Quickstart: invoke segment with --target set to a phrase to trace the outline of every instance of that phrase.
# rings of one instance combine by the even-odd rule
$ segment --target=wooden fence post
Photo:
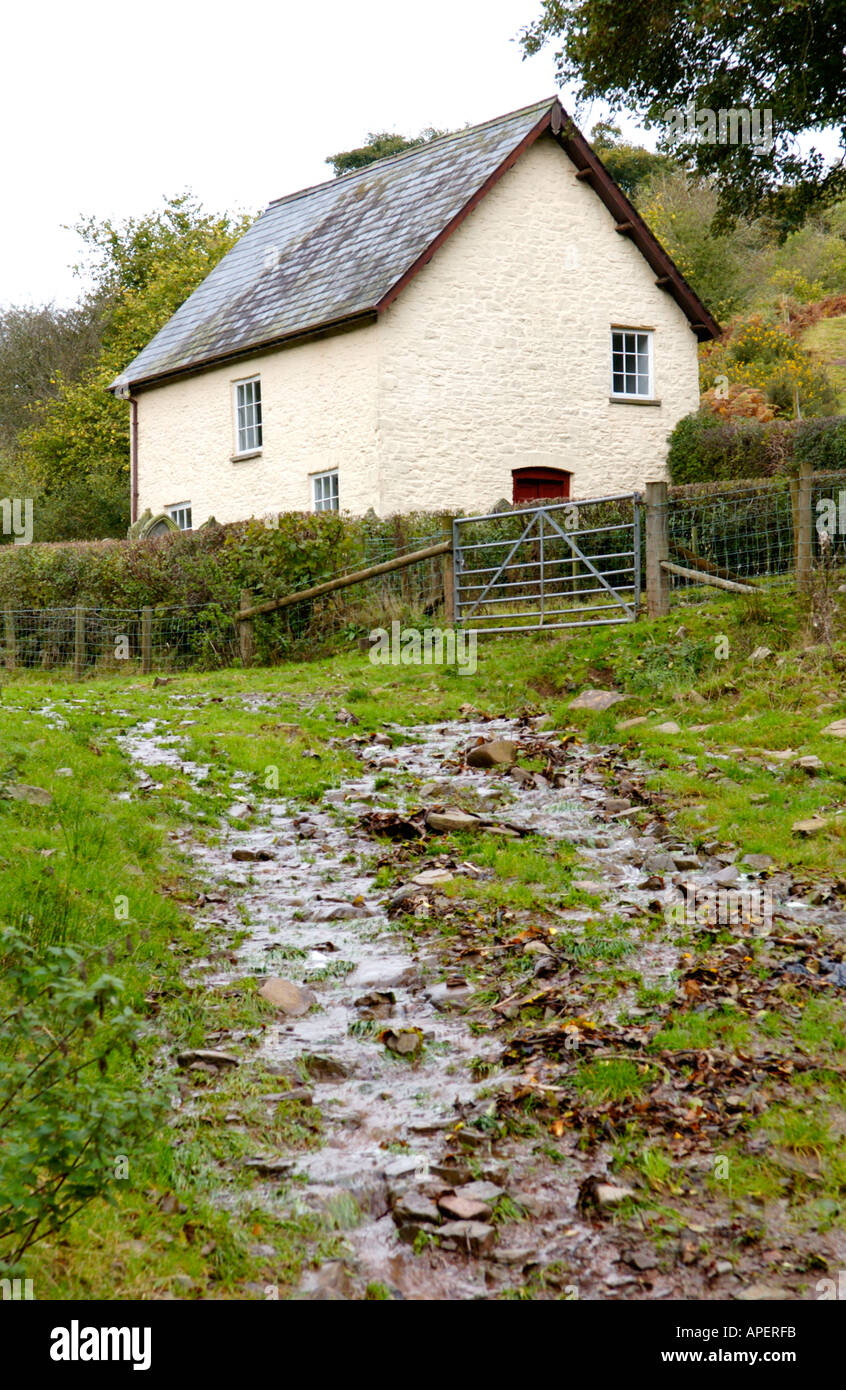
[[[85,660],[85,610],[83,606],[76,604],[75,611],[74,642],[73,671],[75,679],[80,679],[83,672]]]
[[[241,658],[244,666],[250,666],[254,658],[254,623],[253,618],[239,620],[239,641]],[[250,609],[253,605],[253,595],[251,590],[243,589],[240,596],[240,610]]]
[[[796,574],[797,592],[806,593],[810,592],[813,558],[812,466],[809,462],[803,462],[800,466],[798,493],[798,533]]]
[[[5,646],[4,663],[7,670],[15,670],[17,663],[16,636],[14,610],[7,608],[4,612],[4,642]]]
[[[144,607],[141,614],[141,674],[149,674],[152,670],[152,611],[151,607]]]
[[[444,594],[443,616],[444,624],[450,627],[454,625],[455,619],[454,592],[454,552],[450,550],[444,553],[442,557],[442,575]],[[454,535],[453,526],[453,520],[451,516],[446,519],[451,539]]]
[[[645,533],[647,614],[650,619],[668,615],[670,606],[670,577],[663,565],[669,558],[668,485],[664,481],[646,482],[645,491],[645,510],[646,516]]]

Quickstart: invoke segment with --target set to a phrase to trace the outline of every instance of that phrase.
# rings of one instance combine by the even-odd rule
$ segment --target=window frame
[[[654,328],[620,325],[611,325],[609,339],[610,349],[610,399],[614,401],[634,403],[656,403],[654,373]],[[614,340],[620,334],[623,338],[623,370],[624,382],[627,375],[625,360],[627,354],[626,337],[646,337],[647,343],[648,367],[647,388],[645,392],[637,391],[633,392],[616,390],[614,382],[615,374],[614,358],[615,352]],[[639,375],[636,368],[635,379]],[[637,358],[637,346],[634,354]]]
[[[192,505],[190,501],[167,505],[166,511],[171,520],[175,521],[178,527],[182,531],[190,531],[193,529],[192,516]],[[180,519],[180,514],[187,514],[188,524],[183,526]]]
[[[336,468],[324,470],[311,475],[312,507],[315,513],[327,511],[340,512],[339,468]],[[329,497],[318,497],[318,484],[322,484],[328,480],[334,480],[334,490],[330,488]],[[324,505],[328,499],[329,505]]]
[[[263,406],[260,374],[255,374],[249,377],[232,381],[234,444],[233,461],[253,457],[261,453],[263,448]],[[253,418],[252,423],[244,425],[244,431],[254,431],[258,438],[255,443],[242,446],[242,436],[241,415],[242,407],[245,412],[249,409],[255,412],[257,407],[258,419]],[[248,387],[257,387],[257,396],[242,406],[239,395]]]

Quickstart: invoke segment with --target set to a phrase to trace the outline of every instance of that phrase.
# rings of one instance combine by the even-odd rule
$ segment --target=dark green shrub
[[[0,606],[18,612],[17,662],[28,667],[66,662],[73,643],[74,605],[85,607],[87,663],[105,663],[114,649],[113,632],[125,632],[134,658],[140,651],[140,609],[152,607],[157,659],[172,667],[225,664],[237,656],[238,644],[234,620],[242,590],[250,590],[256,603],[304,589],[340,573],[362,568],[441,539],[448,523],[445,515],[421,513],[392,518],[351,518],[332,513],[281,513],[269,523],[253,520],[226,525],[210,524],[195,532],[173,532],[155,539],[0,546]],[[265,662],[287,655],[298,645],[335,630],[365,599],[377,612],[396,597],[406,609],[424,608],[436,592],[431,565],[386,576],[363,589],[347,590],[331,601],[305,602],[281,613],[256,620],[255,647],[257,659]],[[45,617],[39,610],[62,610]]]
[[[722,420],[707,410],[681,418],[669,438],[668,467],[673,484],[682,484],[768,476],[774,471],[765,444],[765,426],[755,419]]]
[[[766,423],[742,417],[722,419],[705,409],[680,419],[669,437],[668,467],[672,483],[676,485],[746,480],[796,474],[801,462],[810,462],[814,471],[838,471],[846,468],[846,416],[833,416],[796,420],[774,420]]]

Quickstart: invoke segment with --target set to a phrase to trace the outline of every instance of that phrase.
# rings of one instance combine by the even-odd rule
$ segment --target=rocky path
[[[616,796],[622,775],[611,751],[569,744],[534,722],[472,719],[354,739],[362,771],[305,812],[271,796],[258,804],[241,777],[231,781],[232,801],[217,841],[202,843],[187,829],[179,836],[206,886],[197,919],[248,932],[226,968],[210,964],[201,977],[207,990],[247,976],[258,981],[279,1015],[243,1063],[266,1073],[270,1105],[274,1074],[310,1097],[323,1114],[326,1142],[308,1153],[257,1152],[252,1159],[265,1204],[299,1202],[337,1215],[345,1211],[346,1257],[307,1274],[300,1297],[359,1297],[376,1282],[396,1297],[446,1299],[492,1297],[536,1279],[535,1297],[729,1297],[762,1273],[760,1264],[714,1271],[715,1260],[691,1256],[700,1232],[721,1230],[699,1191],[687,1199],[688,1240],[673,1240],[671,1258],[638,1236],[638,1219],[618,1224],[613,1212],[635,1210],[638,1195],[609,1176],[610,1146],[600,1132],[581,1145],[579,1131],[547,1114],[564,1053],[545,1044],[551,1030],[563,1028],[574,1056],[640,1055],[646,1035],[631,988],[596,993],[578,979],[579,943],[599,917],[625,936],[628,966],[644,985],[672,992],[686,961],[671,931],[660,929],[682,881],[713,890],[755,888],[766,868],[716,844],[699,852],[674,837],[670,822],[641,797],[636,774]],[[526,971],[515,1002],[497,971],[498,949],[476,946],[447,883],[490,876],[490,869],[448,858],[428,828],[423,857],[405,858],[401,827],[392,842],[373,837],[373,812],[430,807],[442,815],[459,800],[472,805],[506,841],[525,829],[542,837],[547,850],[576,845],[583,863],[575,884],[603,903],[516,915],[507,930],[531,961],[538,1006],[526,1016]],[[178,765],[200,784],[206,770],[183,759],[183,735],[153,720],[124,737],[143,784],[157,764]],[[536,758],[550,749],[548,774],[467,766],[466,749],[487,740],[528,741]],[[789,876],[772,881],[783,935],[801,937],[824,910],[832,932],[842,934],[846,914],[793,897]],[[527,1137],[516,1101],[535,1088],[543,1114],[542,1133]],[[682,1105],[680,1080],[657,1067],[653,1089],[656,1104]],[[242,1038],[221,1034],[205,1040],[209,1051],[236,1048]],[[393,882],[375,887],[373,862],[381,854]],[[217,1063],[198,1055],[186,1065],[213,1073]]]

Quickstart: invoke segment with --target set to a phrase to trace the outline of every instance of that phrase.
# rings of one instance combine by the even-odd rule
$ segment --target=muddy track
[[[518,1081],[500,1070],[504,1039],[467,989],[452,989],[436,913],[413,943],[386,911],[387,891],[375,889],[371,865],[380,846],[360,826],[360,815],[378,806],[420,805],[419,785],[434,782],[437,800],[448,805],[462,794],[546,838],[578,846],[586,880],[601,887],[604,913],[626,920],[635,951],[626,960],[649,985],[666,985],[679,964],[679,950],[663,935],[640,933],[640,925],[673,886],[649,875],[650,854],[683,849],[658,816],[652,829],[633,831],[625,814],[608,817],[605,750],[574,745],[557,787],[540,778],[521,788],[500,772],[484,773],[465,767],[456,756],[477,738],[559,737],[510,720],[465,721],[389,732],[409,740],[395,749],[361,741],[362,773],[325,795],[320,806],[303,811],[274,798],[257,803],[243,777],[232,780],[233,803],[217,844],[202,844],[187,830],[178,837],[206,886],[207,906],[197,909],[197,921],[249,932],[225,971],[217,964],[199,976],[207,989],[247,977],[283,976],[315,991],[316,1007],[267,1028],[248,1065],[307,1083],[324,1118],[326,1143],[308,1154],[257,1154],[305,1180],[281,1198],[278,1181],[256,1178],[269,1209],[294,1201],[325,1209],[349,1193],[361,1217],[345,1234],[349,1258],[306,1275],[300,1297],[362,1297],[367,1284],[378,1280],[399,1297],[455,1300],[495,1296],[539,1270],[552,1271],[538,1296],[593,1298],[726,1298],[733,1294],[698,1263],[641,1257],[637,1235],[579,1200],[588,1177],[608,1178],[609,1148],[600,1142],[585,1153],[572,1133],[542,1146],[515,1135],[488,1134],[475,1120],[494,1109],[493,1093]],[[153,720],[126,735],[123,743],[147,786],[150,767],[170,763],[201,784],[205,769],[183,760],[181,734]],[[497,1222],[451,1223],[435,1241],[432,1229],[450,1218],[434,1204],[470,1183],[483,1208],[505,1193],[521,1218]],[[413,1059],[393,1053],[378,1037],[387,1028],[422,1031],[424,1045]],[[594,1003],[592,1016],[612,1026],[634,1001],[626,991]],[[577,936],[598,911],[579,907],[555,914],[569,935]],[[783,908],[800,925],[808,906],[791,899],[786,881]],[[685,877],[708,883],[722,863],[713,861]],[[395,782],[386,796],[376,784],[387,772]],[[225,1048],[227,1037],[215,1036],[206,1045]],[[270,856],[245,862],[233,854]],[[385,1022],[363,1023],[375,1011]],[[474,872],[458,864],[449,873]]]

